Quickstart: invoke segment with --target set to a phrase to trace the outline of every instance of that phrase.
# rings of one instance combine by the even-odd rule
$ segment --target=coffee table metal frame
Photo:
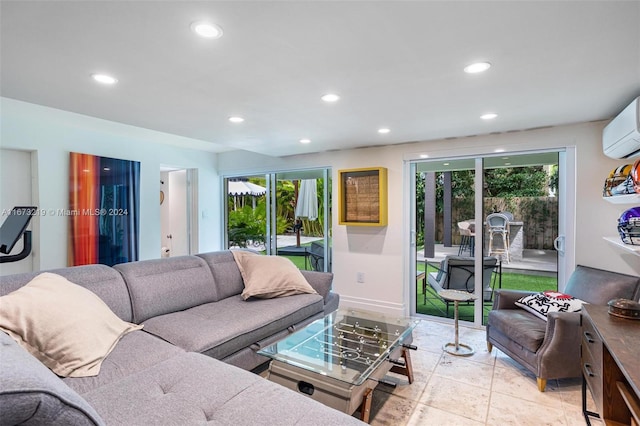
[[[268,379],[348,414],[353,414],[359,407],[361,420],[369,422],[373,389],[380,383],[385,383],[384,377],[389,371],[405,375],[410,383],[414,382],[409,348],[416,349],[410,343],[413,329],[420,320],[415,318],[388,316],[362,310],[340,309],[310,324],[281,340],[257,352],[272,359],[267,375]]]

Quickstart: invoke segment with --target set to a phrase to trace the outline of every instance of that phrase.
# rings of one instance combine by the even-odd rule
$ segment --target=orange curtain
[[[91,155],[71,152],[70,157],[70,193],[69,197],[70,203],[70,257],[69,262],[71,266],[93,264],[98,263],[98,215],[92,213],[99,208],[99,181],[100,177],[99,162],[99,157]]]

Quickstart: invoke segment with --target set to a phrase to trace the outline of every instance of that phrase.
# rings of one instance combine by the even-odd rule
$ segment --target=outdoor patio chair
[[[307,253],[309,257],[312,270],[324,272],[325,263],[324,248],[324,244],[315,241],[311,243],[309,250],[308,249]],[[329,261],[328,267],[328,271],[332,270],[331,269],[331,265]]]
[[[459,290],[474,293],[475,289],[475,259],[472,257],[467,257],[451,255],[447,255],[436,272],[432,272],[427,275],[427,282],[437,296],[443,289]],[[499,265],[497,257],[484,257],[483,262],[483,276],[482,280],[483,296],[483,301],[492,301],[493,288],[491,286],[494,270],[497,274]],[[449,305],[453,305],[453,303],[440,297],[439,298],[446,306],[446,315],[449,316]],[[424,297],[424,302],[426,305],[426,291]]]
[[[461,237],[460,248],[459,246],[458,256],[463,255],[465,251],[469,251],[470,256],[474,255],[475,228],[475,224],[471,221],[462,221],[457,223]]]
[[[510,260],[509,251],[509,216],[501,213],[492,213],[486,217],[486,222],[488,229],[489,240],[488,255],[491,256],[495,254],[500,255],[502,259],[506,259],[507,264]],[[497,236],[502,239],[502,243],[499,247],[495,244],[494,237]]]

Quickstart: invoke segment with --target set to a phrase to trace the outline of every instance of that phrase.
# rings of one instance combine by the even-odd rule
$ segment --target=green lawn
[[[305,256],[288,256],[280,255],[280,257],[285,257],[292,261],[297,268],[303,270],[307,269],[308,270],[312,270],[311,263],[309,259],[306,260],[306,269],[305,266]],[[302,242],[301,247],[310,247],[312,243],[303,243]],[[263,254],[267,253],[264,251],[262,251],[262,255]]]
[[[502,277],[502,289],[509,289],[525,290],[533,292],[538,292],[557,289],[557,282],[556,278],[505,272],[503,270]],[[423,314],[444,317],[446,316],[446,306],[427,285],[427,300],[425,305],[422,290],[422,282],[417,282],[417,301],[416,312]],[[473,321],[473,304],[466,305],[460,304],[460,320]],[[303,256],[284,256],[291,260],[299,269],[305,269],[305,260]],[[491,302],[484,302],[484,314],[483,325],[486,321],[486,316],[491,307]],[[426,263],[420,262],[417,270],[424,271]],[[449,305],[449,317],[453,319],[453,304]],[[437,271],[435,267],[428,265],[428,271],[431,272]],[[497,281],[494,288],[498,288]],[[306,266],[311,269],[310,265]]]
[[[502,289],[508,289],[525,290],[533,292],[540,292],[546,290],[557,290],[557,279],[554,277],[548,277],[505,272],[503,270],[502,277]],[[422,281],[417,282],[417,301],[416,312],[423,314],[444,317],[446,317],[446,304],[438,297],[427,284],[426,305],[424,302],[424,298],[422,290]],[[460,320],[473,321],[473,303],[468,304],[460,304]],[[486,316],[491,308],[492,302],[484,302],[484,313],[483,324],[486,323]],[[453,319],[453,304],[450,304],[448,317]],[[435,267],[429,264],[428,271],[431,272],[436,271]],[[418,270],[424,270],[424,265],[419,263]],[[498,289],[498,284],[496,281],[494,289]]]
[[[298,269],[305,270],[305,257],[303,256],[282,256],[280,257],[285,257],[289,259],[295,264]],[[311,270],[311,267],[308,261],[306,266],[308,270]]]

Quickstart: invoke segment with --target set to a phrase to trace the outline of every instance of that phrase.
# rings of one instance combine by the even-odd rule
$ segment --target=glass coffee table
[[[391,316],[362,310],[340,309],[322,318],[317,320],[277,342],[262,349],[257,353],[271,358],[267,379],[309,396],[318,401],[349,414],[361,408],[361,419],[368,423],[373,389],[380,383],[386,383],[383,378],[390,371],[405,375],[410,383],[414,382],[409,349],[416,349],[411,343],[413,330],[420,320],[415,318]]]

